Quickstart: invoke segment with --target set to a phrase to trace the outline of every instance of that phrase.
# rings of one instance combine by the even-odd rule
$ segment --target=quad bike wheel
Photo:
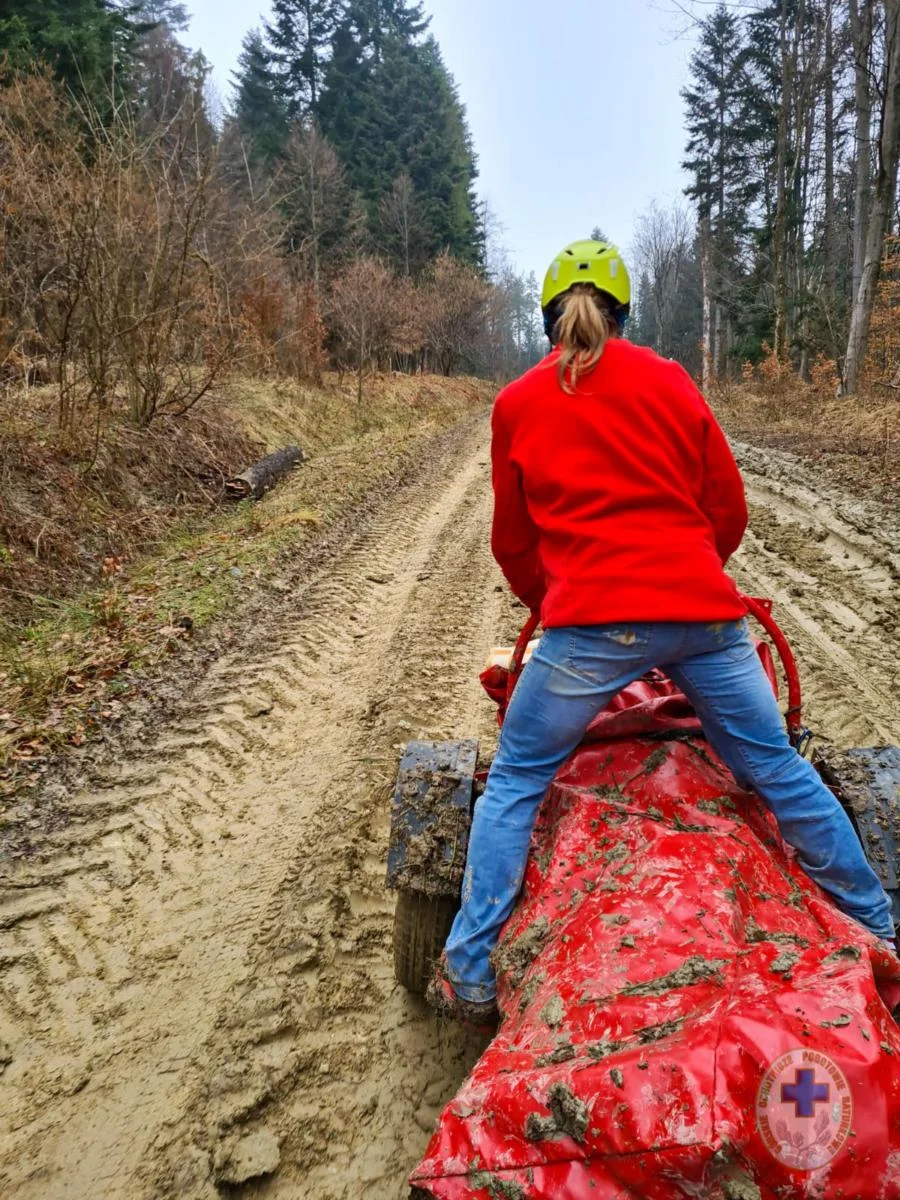
[[[869,862],[881,881],[892,903],[895,925],[900,926],[900,747],[884,746],[876,748],[856,748],[846,751],[823,750],[818,754],[817,766],[823,778],[836,794],[851,818]]]
[[[429,896],[423,893],[400,891],[397,896],[393,936],[394,968],[396,981],[413,994],[423,996],[430,981],[435,963],[440,956],[459,907],[458,899],[445,896]]]

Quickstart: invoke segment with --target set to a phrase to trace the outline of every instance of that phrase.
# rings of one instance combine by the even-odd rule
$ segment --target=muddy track
[[[844,747],[900,741],[900,520],[880,506],[849,498],[793,457],[739,445],[738,454],[746,479],[752,526],[733,567],[745,591],[774,599],[779,619],[796,650],[803,677],[807,720],[814,730]]]
[[[506,598],[486,547],[490,498],[485,422],[424,463],[420,475],[394,497],[296,597],[265,652],[220,661],[199,690],[193,714],[103,788],[84,790],[71,805],[77,818],[5,877],[0,895],[0,1064],[2,1193],[20,1200],[212,1199],[238,1140],[259,1132],[280,1148],[280,1168],[267,1180],[227,1189],[228,1196],[318,1200],[398,1200],[437,1113],[481,1050],[479,1040],[444,1028],[393,984],[390,947],[392,904],[383,887],[388,798],[400,746],[410,737],[492,736],[492,713],[478,690],[477,673],[489,645],[510,635],[520,614]],[[753,530],[734,566],[747,590],[773,596],[805,670],[811,723],[844,746],[900,739],[896,686],[899,640],[897,536],[884,513],[846,500],[782,455],[741,448],[753,509]]]

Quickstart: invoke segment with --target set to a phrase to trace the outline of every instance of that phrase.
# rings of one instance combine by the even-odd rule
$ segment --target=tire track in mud
[[[900,598],[900,523],[881,506],[849,498],[791,456],[744,445],[736,447],[745,476],[751,512],[751,529],[732,565],[744,590],[774,599],[777,617],[793,645],[801,670],[807,721],[818,733],[842,747],[900,742]]]
[[[331,791],[300,840],[294,862],[264,920],[264,932],[236,992],[236,1019],[223,1022],[198,1057],[198,1086],[187,1107],[196,1116],[188,1133],[179,1130],[160,1163],[152,1164],[151,1194],[167,1195],[180,1188],[202,1189],[211,1164],[226,1158],[236,1139],[265,1130],[282,1144],[282,1164],[277,1177],[247,1186],[245,1195],[275,1197],[398,1197],[443,1104],[448,1101],[485,1045],[476,1035],[437,1026],[429,1009],[394,984],[391,948],[393,901],[384,888],[390,794],[402,745],[411,737],[443,739],[481,732],[488,743],[495,732],[476,675],[499,628],[511,633],[521,615],[506,598],[486,546],[490,493],[480,481],[434,546],[409,607],[389,642],[381,686],[365,714],[372,746],[383,748],[378,762],[349,762],[332,780]],[[202,1068],[204,1062],[232,1064],[225,1075]],[[281,1047],[272,1058],[272,1035],[277,1027]]]
[[[254,663],[223,659],[204,686],[193,722],[161,737],[151,756],[108,788],[83,793],[70,805],[78,819],[4,877],[0,891],[0,1048],[9,1047],[4,1092],[8,1117],[0,1143],[0,1165],[6,1193],[22,1197],[175,1195],[214,1194],[189,1154],[190,1178],[163,1194],[134,1178],[142,1159],[155,1165],[168,1122],[189,1119],[184,1101],[196,1092],[197,1056],[217,1020],[229,1028],[249,1001],[231,992],[270,935],[272,896],[293,895],[316,880],[305,916],[334,912],[359,918],[359,946],[384,945],[381,849],[353,852],[355,829],[383,804],[395,761],[389,717],[398,688],[408,724],[419,727],[424,704],[448,733],[476,700],[475,668],[497,623],[485,595],[501,603],[483,540],[488,487],[481,424],[448,461],[435,452],[420,477],[352,540],[343,557],[305,588],[280,645]],[[298,1022],[282,1031],[283,997],[265,1005],[256,1056],[277,1072],[296,1059]],[[369,1007],[367,982],[332,988],[340,1010]],[[304,937],[287,951],[292,991],[303,982]],[[380,886],[373,894],[340,882],[353,867]],[[468,609],[479,630],[462,655],[456,643]],[[228,1063],[216,1062],[211,1081],[228,1093]],[[433,613],[435,630],[410,617],[421,610]],[[263,977],[276,973],[275,959],[263,962]]]

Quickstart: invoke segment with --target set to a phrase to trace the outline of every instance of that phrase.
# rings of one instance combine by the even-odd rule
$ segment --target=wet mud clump
[[[391,877],[391,886],[400,890],[422,892],[429,895],[454,893],[462,888],[470,824],[469,812],[454,803],[454,796],[463,781],[459,772],[445,768],[416,767],[405,774],[395,794],[395,815],[393,825],[400,849],[401,866]]]
[[[563,1002],[559,994],[555,993],[540,1012],[540,1019],[552,1028],[558,1028],[562,1023],[565,1013]]]
[[[550,1088],[548,1097],[549,1117],[542,1117],[536,1113],[529,1114],[526,1123],[525,1136],[532,1142],[552,1140],[568,1136],[580,1144],[584,1142],[589,1122],[589,1113],[587,1107],[565,1084],[557,1083]]]
[[[860,961],[862,955],[860,949],[853,945],[847,945],[829,954],[824,960],[824,964],[837,963],[844,961]]]
[[[550,929],[547,917],[543,915],[521,933],[503,941],[492,954],[491,963],[496,973],[506,975],[511,986],[518,987],[532,964],[545,945]]]
[[[755,944],[766,942],[771,942],[776,944],[795,945],[806,949],[809,945],[809,941],[805,937],[784,931],[772,930],[765,929],[758,924],[751,914],[745,922],[745,936],[748,943]]]
[[[719,976],[728,963],[726,959],[708,960],[700,956],[693,956],[676,970],[664,976],[639,984],[633,984],[623,989],[621,994],[627,996],[658,996],[677,989],[694,985]]]
[[[762,1194],[759,1188],[745,1172],[739,1171],[722,1180],[722,1189],[725,1200],[762,1200]]]
[[[799,960],[799,956],[795,953],[788,951],[782,951],[772,962],[769,969],[774,974],[780,974],[788,981],[791,977],[794,968]]]
[[[469,1181],[474,1189],[487,1191],[492,1200],[527,1200],[527,1195],[524,1188],[513,1180],[504,1180],[489,1172],[479,1171],[469,1176]]]
[[[568,1038],[563,1037],[558,1039],[556,1047],[552,1052],[535,1058],[535,1066],[540,1067],[554,1065],[573,1060],[577,1055],[577,1050]]]

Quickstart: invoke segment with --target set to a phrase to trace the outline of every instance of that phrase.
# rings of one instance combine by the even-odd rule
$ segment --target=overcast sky
[[[654,198],[663,203],[679,198],[684,181],[680,169],[684,139],[679,91],[685,81],[691,44],[668,0],[428,0],[424,5],[466,108],[480,164],[479,188],[504,226],[504,240],[518,269],[543,274],[558,249],[600,225],[609,237],[628,247],[636,217]],[[190,0],[194,21],[185,41],[204,52],[215,68],[215,82],[224,100],[230,97],[229,81],[245,32],[269,13],[268,4],[253,0]]]

